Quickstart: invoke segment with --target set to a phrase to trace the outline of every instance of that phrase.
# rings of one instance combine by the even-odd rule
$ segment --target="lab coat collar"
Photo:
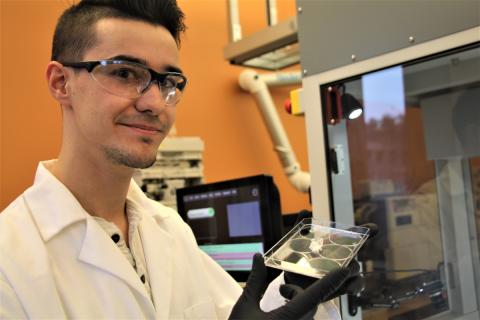
[[[120,250],[112,250],[112,246],[116,246],[112,240],[107,236],[105,232],[91,216],[87,221],[86,233],[84,239],[78,258],[81,261],[103,270],[121,279],[127,283],[144,297],[144,301],[151,306],[150,298],[138,275]]]
[[[48,241],[69,225],[79,221],[87,219],[88,214],[73,195],[45,166],[51,164],[54,160],[39,163],[35,177],[34,185],[25,191],[24,198],[35,220],[44,241]]]
[[[131,201],[134,205],[143,207],[144,210],[140,210],[146,212],[147,212],[154,217],[157,222],[162,219],[170,217],[170,215],[167,211],[163,210],[158,210],[157,204],[153,205],[153,203],[144,193],[132,178],[129,188],[127,196],[128,200]]]
[[[24,196],[27,205],[30,209],[36,222],[44,241],[48,241],[66,227],[76,222],[85,220],[90,216],[64,184],[57,179],[47,168],[57,160],[44,161],[39,163],[35,177],[34,185],[24,192]],[[150,207],[148,199],[141,190],[132,178],[127,196],[128,199],[138,204],[137,205]],[[150,208],[149,210],[157,221],[169,217],[168,213]]]
[[[137,274],[119,250],[111,250],[115,245],[98,224],[83,208],[73,195],[45,166],[51,164],[53,160],[44,162],[39,164],[35,178],[34,185],[24,193],[24,199],[37,225],[43,240],[47,242],[57,235],[68,226],[81,221],[85,221],[86,229],[83,241],[80,245],[79,260],[97,267],[120,278],[141,294],[150,302],[150,299]],[[142,194],[140,188],[132,181],[129,192],[133,200],[141,204],[149,199]],[[160,236],[153,241],[164,241],[164,237]],[[159,215],[160,219],[164,217],[163,213]],[[156,269],[149,272],[155,273]]]

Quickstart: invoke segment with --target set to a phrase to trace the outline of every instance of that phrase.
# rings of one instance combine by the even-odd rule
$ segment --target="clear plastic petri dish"
[[[329,235],[329,239],[332,244],[342,245],[349,246],[354,246],[360,243],[362,237],[358,235],[353,233],[350,234],[346,233],[341,233],[333,232]]]
[[[313,277],[321,278],[327,273],[342,266],[346,266],[353,258],[368,237],[369,229],[353,226],[343,226],[335,222],[324,222],[314,219],[304,219],[298,224],[278,242],[264,254],[265,264],[270,267],[277,268],[286,271],[293,272]]]
[[[311,251],[310,247],[311,243],[311,241],[310,239],[302,238],[294,238],[288,244],[290,249],[294,252],[298,252],[307,253]]]
[[[311,268],[315,270],[315,273],[320,274],[318,275],[325,274],[338,268],[341,266],[339,263],[334,260],[322,258],[315,258],[308,261],[308,262]]]
[[[348,258],[349,258],[353,251],[346,246],[345,246],[333,244],[328,244],[323,246],[319,253],[321,257],[333,260],[344,260]]]

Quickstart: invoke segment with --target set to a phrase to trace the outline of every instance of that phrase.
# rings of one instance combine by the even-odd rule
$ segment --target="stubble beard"
[[[137,155],[115,147],[104,147],[104,151],[107,159],[113,163],[117,165],[122,165],[130,168],[143,169],[151,167],[155,163],[156,159],[156,153],[148,157],[142,157]]]

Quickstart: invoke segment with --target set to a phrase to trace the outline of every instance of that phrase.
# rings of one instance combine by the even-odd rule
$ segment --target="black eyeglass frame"
[[[104,66],[110,64],[125,64],[134,66],[142,68],[148,71],[151,77],[150,81],[146,87],[140,93],[140,95],[147,91],[150,87],[153,82],[156,81],[160,84],[162,84],[168,76],[176,76],[182,78],[183,82],[176,83],[176,86],[182,93],[187,83],[187,78],[181,73],[168,71],[168,72],[159,73],[152,69],[140,63],[122,60],[99,60],[95,61],[71,62],[60,62],[63,66],[68,67],[79,69],[86,69],[90,74],[96,66],[100,65]]]

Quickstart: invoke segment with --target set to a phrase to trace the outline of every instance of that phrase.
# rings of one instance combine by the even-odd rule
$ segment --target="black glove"
[[[341,286],[336,291],[325,297],[326,298],[318,303],[325,302],[338,297],[344,294],[356,295],[363,291],[365,285],[363,276],[360,275],[360,265],[355,259],[345,268],[349,270],[349,276]],[[288,299],[306,289],[315,282],[317,278],[310,277],[303,275],[285,271],[284,274],[285,286],[289,287],[288,291],[284,291],[285,295],[281,292],[282,296]]]
[[[327,274],[327,275],[311,284],[307,289],[300,292],[286,285],[280,286],[280,294],[293,298],[283,306],[269,312],[262,311],[259,304],[263,294],[268,286],[267,277],[267,272],[262,255],[258,253],[253,258],[253,266],[245,287],[242,294],[232,310],[229,319],[237,319],[260,320],[266,319],[270,320],[279,319],[299,319],[313,309],[320,303],[339,290],[339,289],[350,276],[350,269],[346,268],[340,268]]]

